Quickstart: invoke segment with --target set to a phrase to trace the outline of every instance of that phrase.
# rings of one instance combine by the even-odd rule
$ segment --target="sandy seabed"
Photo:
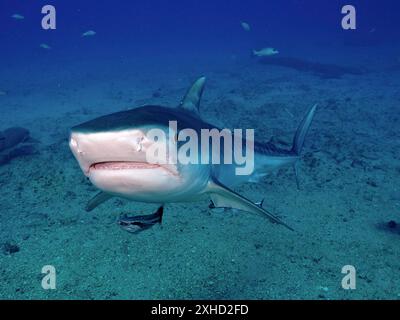
[[[253,61],[206,69],[159,70],[155,78],[153,71],[112,73],[107,70],[98,75],[94,71],[42,85],[29,78],[7,83],[7,95],[0,96],[0,104],[6,115],[0,119],[0,129],[16,125],[27,127],[33,136],[41,141],[39,155],[18,158],[0,168],[0,299],[342,299],[398,299],[400,295],[400,227],[388,227],[388,221],[399,221],[400,191],[399,132],[400,70],[393,68],[376,70],[360,75],[345,75],[337,79],[324,79],[314,74],[277,66],[262,65]],[[122,231],[115,222],[120,213],[148,214],[155,206],[116,199],[105,203],[90,213],[83,211],[86,204],[97,190],[85,179],[68,147],[68,130],[72,126],[100,115],[148,103],[176,106],[193,79],[204,74],[208,79],[201,107],[202,117],[221,126],[240,128],[255,128],[256,139],[290,144],[297,126],[308,108],[318,102],[319,107],[307,139],[303,158],[299,167],[301,189],[297,190],[292,168],[283,169],[255,183],[246,183],[235,190],[255,201],[265,199],[265,206],[294,228],[295,232],[243,212],[210,213],[207,201],[166,206],[163,224],[135,235]],[[57,290],[43,290],[41,269],[44,265],[54,265],[57,271]],[[352,265],[356,268],[357,290],[344,290],[341,286],[343,265]],[[19,249],[10,253],[10,245]]]

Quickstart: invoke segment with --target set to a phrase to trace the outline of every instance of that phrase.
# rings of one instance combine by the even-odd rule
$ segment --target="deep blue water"
[[[293,44],[300,44],[304,49],[316,43],[329,45],[330,43],[352,41],[357,44],[392,43],[398,41],[400,26],[398,18],[400,4],[395,1],[337,1],[293,0],[277,1],[254,0],[246,1],[237,0],[223,1],[185,1],[181,0],[167,1],[156,0],[142,1],[38,1],[2,0],[0,4],[1,22],[0,37],[3,46],[0,55],[7,61],[29,62],[41,58],[42,52],[37,47],[38,43],[48,43],[58,54],[45,58],[50,60],[56,57],[72,57],[88,59],[104,58],[112,56],[127,56],[150,60],[156,62],[166,56],[186,56],[210,55],[219,56],[228,53],[248,54],[249,48],[269,45],[279,47],[281,52],[292,53]],[[340,27],[341,7],[349,3],[353,4],[357,11],[357,30],[345,31]],[[42,30],[40,24],[42,16],[41,7],[46,4],[55,5],[57,12],[57,30]],[[80,35],[88,30],[95,30],[98,35],[88,43],[81,40]],[[247,21],[251,27],[251,32],[244,32],[238,22]],[[9,18],[14,13],[22,14],[26,19],[20,21]]]

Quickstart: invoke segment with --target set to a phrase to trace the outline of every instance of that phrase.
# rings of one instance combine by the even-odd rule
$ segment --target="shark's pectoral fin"
[[[186,93],[184,97],[179,106],[179,108],[185,109],[199,116],[200,116],[199,110],[200,102],[201,97],[203,92],[206,78],[204,77],[200,77],[200,78],[196,80]]]
[[[213,199],[215,197],[214,194],[211,194],[210,197],[211,198],[210,203],[208,207],[210,209],[215,209],[222,208],[224,209],[228,207],[219,207],[215,206]],[[262,199],[261,201],[253,203],[256,205],[262,208],[263,206],[264,200],[266,199]],[[228,208],[230,208],[229,206]]]
[[[263,216],[268,218],[271,222],[280,224],[284,226],[293,231],[293,229],[286,224],[277,217],[266,210],[261,206],[254,203],[248,199],[231,190],[219,182],[214,180],[209,182],[207,192],[209,192],[214,206],[217,207],[232,208],[244,211]]]
[[[89,212],[91,211],[98,206],[113,197],[112,195],[106,193],[101,191],[102,192],[97,193],[88,203],[85,208],[86,211]]]

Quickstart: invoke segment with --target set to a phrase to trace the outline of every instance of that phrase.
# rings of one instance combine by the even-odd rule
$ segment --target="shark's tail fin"
[[[314,116],[317,106],[318,105],[313,105],[308,112],[301,122],[294,136],[292,149],[291,151],[297,155],[300,155],[301,152],[304,144],[305,138],[306,136]]]
[[[293,140],[293,145],[291,151],[295,154],[299,156],[300,156],[302,149],[303,149],[304,141],[314,116],[317,107],[317,103],[316,105],[312,106],[303,119],[298,127]],[[299,182],[297,164],[297,160],[294,164],[294,168],[296,180],[297,188],[300,189],[300,185]]]

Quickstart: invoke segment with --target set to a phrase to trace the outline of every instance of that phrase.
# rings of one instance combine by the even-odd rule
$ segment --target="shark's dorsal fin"
[[[179,107],[180,108],[187,110],[194,113],[199,116],[200,115],[199,110],[200,102],[204,87],[206,78],[203,76],[196,80],[188,90],[185,95],[180,104]]]
[[[293,231],[293,229],[277,217],[263,208],[263,207],[254,203],[248,199],[231,190],[222,184],[218,181],[214,179],[210,181],[208,185],[207,190],[210,194],[214,207],[234,208],[240,210],[260,215],[269,219],[271,222],[280,224],[284,226]]]

